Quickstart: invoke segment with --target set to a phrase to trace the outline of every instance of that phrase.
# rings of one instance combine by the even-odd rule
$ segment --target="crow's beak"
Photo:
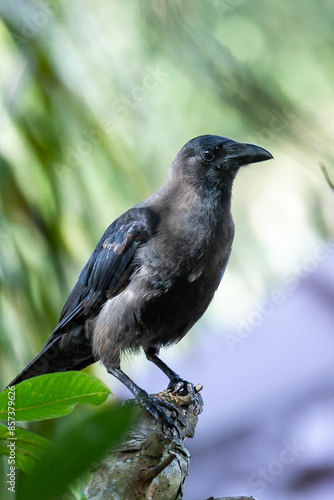
[[[248,164],[253,163],[265,161],[274,158],[270,152],[263,148],[254,144],[240,143],[235,142],[234,144],[230,146],[229,151],[225,157],[225,158],[232,167],[237,167]]]

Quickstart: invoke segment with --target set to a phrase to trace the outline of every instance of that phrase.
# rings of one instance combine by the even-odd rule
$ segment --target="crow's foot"
[[[137,399],[141,407],[145,408],[154,419],[162,418],[169,428],[175,429],[179,435],[179,429],[172,419],[168,416],[165,410],[166,409],[173,413],[175,415],[175,419],[178,416],[179,412],[175,406],[170,403],[158,398],[149,395],[146,391],[142,390],[137,394]]]
[[[194,392],[194,385],[189,382],[185,380],[178,376],[177,376],[172,379],[171,379],[169,384],[167,390],[173,394],[177,394],[181,396],[186,396],[189,392]]]

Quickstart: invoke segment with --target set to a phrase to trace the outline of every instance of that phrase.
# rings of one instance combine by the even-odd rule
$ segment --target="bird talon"
[[[168,415],[164,409],[165,408],[170,411],[175,413],[175,419],[179,413],[177,409],[172,404],[168,402],[154,397],[149,395],[146,391],[142,390],[138,396],[138,401],[141,406],[146,409],[151,416],[156,419],[162,418],[165,423],[171,429],[175,429],[180,437],[180,433],[178,427]]]
[[[169,384],[167,390],[173,394],[178,394],[181,396],[186,396],[188,393],[193,391],[193,384],[192,384],[185,380],[179,377],[172,379]]]
[[[155,398],[153,399],[157,399],[159,401],[159,405],[163,406],[167,409],[171,411],[174,411],[178,413],[178,410],[173,404],[166,401],[162,399]]]

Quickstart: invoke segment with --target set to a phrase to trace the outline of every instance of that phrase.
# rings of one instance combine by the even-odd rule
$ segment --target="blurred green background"
[[[233,211],[237,229],[233,252],[228,271],[209,313],[174,353],[183,353],[210,322],[229,326],[304,256],[310,254],[319,240],[331,237],[334,233],[333,194],[320,169],[322,162],[333,179],[334,88],[333,81],[334,12],[331,0],[283,0],[277,3],[254,0],[168,1],[18,0],[2,0],[0,31],[1,90],[0,129],[1,167],[0,261],[1,299],[0,340],[0,385],[4,386],[36,355],[56,325],[63,303],[103,231],[118,215],[160,187],[177,152],[190,138],[203,134],[225,135],[237,140],[257,143],[274,153],[275,161],[247,168],[236,179],[233,201]],[[111,379],[98,369],[106,381]]]

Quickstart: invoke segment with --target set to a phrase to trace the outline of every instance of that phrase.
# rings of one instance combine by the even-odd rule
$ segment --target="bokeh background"
[[[180,344],[165,352],[162,357],[187,377],[204,383],[205,410],[192,446],[193,464],[186,489],[186,498],[245,493],[260,498],[333,498],[334,472],[333,386],[334,298],[334,221],[333,162],[334,106],[334,11],[331,0],[283,0],[279,3],[242,0],[176,1],[3,0],[0,5],[0,84],[1,88],[0,119],[0,285],[0,386],[5,386],[39,351],[56,324],[62,305],[104,229],[121,213],[157,189],[166,179],[168,168],[179,149],[192,137],[210,133],[259,144],[272,152],[276,160],[242,170],[235,183],[233,201],[236,235],[228,271],[209,311]],[[124,370],[151,390],[161,390],[166,382],[141,356],[124,362]],[[117,395],[128,396],[98,365],[89,369],[110,384]]]

